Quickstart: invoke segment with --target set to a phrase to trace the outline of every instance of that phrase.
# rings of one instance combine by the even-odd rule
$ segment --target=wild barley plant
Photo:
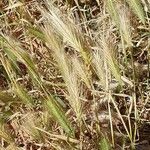
[[[1,55],[0,60],[7,77],[8,86],[10,95],[6,95],[4,91],[0,92],[0,100],[6,105],[10,100],[12,105],[18,111],[23,110],[21,119],[18,119],[16,114],[7,115],[8,120],[13,122],[15,117],[17,118],[17,124],[21,127],[19,131],[24,133],[23,136],[28,136],[32,143],[32,147],[37,142],[36,146],[41,148],[64,149],[110,149],[117,146],[117,138],[120,137],[125,140],[120,143],[121,147],[129,145],[134,148],[136,140],[138,124],[137,123],[140,119],[137,104],[138,93],[136,90],[137,79],[136,72],[133,60],[134,39],[136,34],[132,26],[133,24],[131,18],[136,15],[136,19],[139,26],[145,29],[148,18],[148,14],[149,2],[137,0],[123,1],[110,0],[102,1],[96,1],[96,8],[98,15],[93,19],[89,19],[93,14],[94,10],[91,5],[89,11],[86,6],[93,3],[90,1],[66,1],[66,5],[59,8],[60,1],[44,1],[41,7],[40,3],[36,3],[40,15],[39,20],[35,20],[31,23],[23,18],[21,18],[23,35],[27,44],[23,46],[20,42],[5,33],[1,34]],[[28,39],[32,40],[30,50],[35,43],[45,49],[48,59],[44,62],[53,62],[48,60],[52,56],[55,61],[55,68],[60,74],[62,87],[57,83],[53,83],[42,78],[42,74],[37,66],[42,63],[34,61],[30,52],[25,48],[28,44]],[[37,108],[34,98],[30,95],[31,91],[28,91],[22,83],[20,86],[18,72],[22,72],[17,64],[18,60],[26,66],[28,76],[31,78],[32,89],[36,87],[41,94],[39,100],[41,104],[40,108],[36,113],[35,108]],[[32,19],[30,12],[30,4],[22,2],[15,3],[10,1],[5,13],[9,13],[9,10],[20,13],[19,7],[22,7],[24,17],[29,15]],[[5,124],[2,124],[1,132],[2,142],[2,148],[5,147],[4,140],[9,145],[6,149],[18,149],[19,147],[6,130]],[[107,124],[111,129],[107,132],[103,126],[104,119],[101,123],[100,116],[103,112],[102,108],[108,116]],[[63,93],[63,98],[58,101],[50,92],[53,88],[54,92],[60,88]],[[125,100],[126,112],[123,116],[117,100],[128,99],[128,105]],[[124,129],[121,130],[116,128],[115,119],[118,119]],[[131,75],[127,75],[124,64],[133,71]],[[25,107],[29,110],[30,115],[25,115]],[[20,105],[19,110],[14,104],[18,101]],[[64,109],[62,103],[70,107]],[[53,86],[50,90],[47,85]],[[12,26],[7,22],[8,28]],[[91,27],[90,23],[96,25]],[[28,8],[26,12],[23,8]],[[36,51],[31,53],[36,55]],[[13,123],[12,128],[16,128]],[[86,137],[91,137],[92,141]],[[23,142],[27,144],[27,139]],[[46,142],[49,146],[44,146]],[[81,9],[82,4],[85,7]],[[44,58],[44,49],[42,55]],[[131,122],[134,117],[134,123]],[[102,117],[107,118],[104,114]],[[39,50],[37,45],[37,51]]]

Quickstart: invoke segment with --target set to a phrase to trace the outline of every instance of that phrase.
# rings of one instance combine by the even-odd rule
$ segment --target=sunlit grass
[[[88,1],[68,0],[62,3],[58,0],[37,2],[33,1],[29,2],[25,0],[20,2],[12,1],[14,0],[0,3],[1,10],[0,22],[0,83],[4,83],[5,87],[0,84],[0,140],[1,142],[0,149],[20,149],[22,143],[24,149],[30,148],[31,149],[91,149],[110,150],[108,149],[127,148],[134,149],[136,144],[141,141],[140,136],[139,134],[140,124],[150,121],[142,116],[144,111],[147,111],[149,98],[148,90],[149,90],[149,40],[149,21],[150,5],[149,1],[143,0],[128,0],[124,1],[110,0],[102,1],[98,0],[94,1]]]

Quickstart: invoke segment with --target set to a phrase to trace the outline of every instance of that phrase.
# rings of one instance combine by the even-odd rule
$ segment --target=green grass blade
[[[17,64],[17,57],[13,54],[15,53],[13,53],[9,50],[10,49],[6,47],[2,49],[6,52],[6,53],[8,57],[11,62],[12,66],[16,69],[19,70],[19,68]]]
[[[116,10],[115,3],[117,1],[113,0],[106,0],[106,3],[108,11],[111,17],[115,22],[118,27],[120,27],[120,21],[118,11]]]
[[[45,36],[41,30],[35,27],[28,26],[26,27],[29,33],[27,33],[35,36],[44,42],[46,42]]]
[[[49,93],[45,89],[42,83],[40,76],[37,71],[34,63],[30,57],[30,56],[26,51],[22,50],[19,44],[11,38],[5,37],[4,36],[5,40],[5,43],[4,43],[7,48],[8,46],[9,53],[6,51],[4,51],[8,54],[11,54],[11,52],[15,56],[21,61],[25,64],[29,72],[30,76],[35,82],[36,80],[36,85],[40,86],[42,90],[43,90],[46,95],[49,95],[46,93]],[[60,124],[62,127],[66,132],[66,133],[71,134],[72,132],[72,130],[69,124],[65,115],[56,102],[56,101],[48,96],[48,99],[47,104],[51,113],[54,117]],[[14,91],[24,102],[29,104],[32,103],[31,99],[23,89],[23,88],[16,83],[15,80],[12,80],[12,82],[14,86]],[[10,75],[11,73],[9,72],[8,74]],[[9,56],[11,57],[13,55]]]
[[[106,138],[105,137],[101,139],[99,145],[100,143],[99,150],[111,150],[111,148],[110,144]]]
[[[4,41],[3,44],[6,48],[3,49],[4,51],[12,61],[14,65],[15,63],[16,65],[16,59],[13,58],[17,58],[17,59],[25,64],[28,70],[31,77],[32,77],[33,81],[37,82],[39,85],[41,82],[41,80],[36,70],[36,68],[34,64],[34,63],[30,57],[30,55],[24,50],[22,48],[20,44],[21,43],[19,43],[13,39],[9,37],[5,36],[3,36]]]
[[[142,22],[144,25],[145,21],[145,13],[140,0],[127,0],[127,1],[129,5],[133,11],[139,18]]]
[[[123,83],[121,79],[121,75],[119,69],[118,64],[115,58],[114,53],[115,49],[114,48],[110,46],[110,42],[109,44],[105,38],[103,38],[102,41],[103,48],[102,50],[105,60],[108,65],[110,70],[111,70],[112,74],[120,84],[121,86],[122,84]]]
[[[47,100],[46,101],[46,107],[47,107],[49,112],[53,115],[54,119],[56,119],[68,135],[72,136],[74,135],[73,130],[73,129],[70,124],[66,117],[65,118],[65,113],[63,111],[59,106],[56,101],[52,96],[49,96]]]
[[[19,85],[18,86],[17,82],[13,88],[14,88],[14,93],[26,104],[30,106],[33,105],[33,100],[32,99],[26,92],[23,88],[23,87]]]

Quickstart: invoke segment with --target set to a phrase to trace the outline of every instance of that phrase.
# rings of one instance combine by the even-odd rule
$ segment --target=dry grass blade
[[[19,7],[23,5],[23,3],[19,2],[18,2],[14,4],[9,6],[6,8],[4,9],[6,10],[13,9],[17,7]]]
[[[0,137],[4,139],[6,142],[11,143],[12,143],[13,140],[12,139],[7,133],[0,129]]]
[[[7,130],[5,132],[5,129],[2,122],[1,121],[0,119],[0,137],[3,138],[6,142],[10,144],[14,142],[13,138],[10,136],[11,135],[6,132]]]
[[[117,105],[115,101],[114,102],[114,98],[110,95],[109,95],[112,103],[113,103],[114,106],[117,112],[119,117],[120,117],[121,120],[125,130],[132,144],[132,135],[130,134],[126,124],[120,112],[120,110],[119,110]]]
[[[64,150],[85,149],[89,150],[132,149],[144,149],[145,145],[149,150],[150,140],[149,110],[150,88],[149,82],[150,74],[150,53],[149,49],[150,45],[149,34],[150,14],[150,4],[149,0],[49,0],[0,0],[0,144],[0,149],[12,150],[23,149],[31,149],[46,150],[53,149]]]
[[[20,150],[20,148],[18,147],[13,143],[8,146],[7,147],[5,150]]]
[[[52,134],[40,128],[36,127],[35,126],[36,129],[48,135],[53,138],[54,137],[58,139],[70,142],[75,143],[79,143],[79,141],[75,139],[61,135]]]
[[[34,139],[38,139],[42,140],[42,135],[39,131],[39,129],[38,131],[35,127],[34,129],[34,126],[39,125],[39,118],[36,118],[37,116],[31,112],[29,113],[31,114],[27,114],[25,118],[23,118],[24,120],[22,122],[22,129],[29,135]]]

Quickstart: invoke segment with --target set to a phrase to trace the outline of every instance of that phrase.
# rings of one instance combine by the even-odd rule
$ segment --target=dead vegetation
[[[149,68],[150,52],[150,2],[146,0],[63,0],[2,0],[0,3],[0,142],[0,149],[13,150],[48,150],[52,149],[67,150],[73,149],[86,150],[105,150],[116,149],[114,150],[129,149],[146,150],[150,149],[150,117],[149,113],[150,109],[150,87],[149,82],[150,73]]]

